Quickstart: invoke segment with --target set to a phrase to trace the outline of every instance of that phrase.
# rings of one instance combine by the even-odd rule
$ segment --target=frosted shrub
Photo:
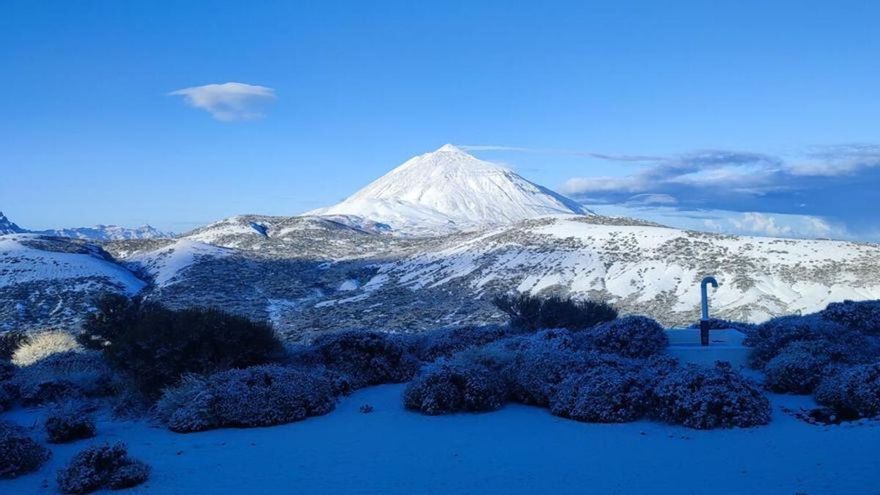
[[[654,391],[654,413],[661,420],[697,429],[705,429],[754,426],[766,424],[770,421],[770,406],[769,401],[752,381],[733,371],[728,363],[719,362],[713,369],[690,365],[676,369],[659,382]]]
[[[588,334],[588,343],[599,352],[617,354],[625,357],[636,358],[647,357],[664,352],[668,344],[668,339],[662,326],[652,319],[642,316],[629,316],[601,324],[590,330]]]
[[[157,416],[174,432],[191,432],[223,427],[247,427],[268,426],[298,421],[310,416],[325,414],[335,408],[335,397],[331,383],[326,376],[318,373],[271,365],[266,365],[237,370],[230,370],[207,376],[188,376],[177,386],[165,390],[156,407]]]
[[[356,388],[384,383],[398,383],[410,380],[418,370],[420,362],[400,340],[394,336],[382,333],[369,331],[348,331],[321,336],[313,344],[324,365],[331,369],[349,376],[352,384]]]
[[[788,344],[764,366],[766,386],[771,390],[783,393],[807,394],[812,392],[821,379],[825,369],[831,363],[831,357],[826,353],[822,341],[798,341]]]
[[[114,374],[98,352],[70,352],[70,351],[51,355],[31,365],[20,368],[11,382],[18,388],[22,402],[27,405],[36,405],[70,398],[104,396],[114,393]]]
[[[510,336],[511,332],[510,328],[494,325],[485,326],[470,326],[442,329],[430,332],[420,336],[415,346],[415,352],[418,358],[423,361],[432,362],[442,357],[449,357],[468,348],[480,346]]]
[[[649,406],[651,391],[638,366],[617,366],[599,365],[580,374],[572,376],[563,381],[550,401],[551,412],[556,415],[581,421],[589,422],[612,423],[634,421],[644,416]]]
[[[81,350],[74,336],[66,332],[60,331],[46,331],[33,335],[16,349],[12,357],[12,362],[19,366],[27,366],[35,363],[54,354],[62,353]]]
[[[498,309],[510,316],[510,324],[514,327],[532,331],[544,328],[563,328],[571,330],[579,330],[591,327],[599,323],[612,320],[617,317],[617,311],[611,306],[605,303],[590,301],[582,301],[555,296],[547,297],[541,297],[524,294],[517,295],[507,295],[496,297],[493,302]]]
[[[57,477],[60,490],[67,494],[84,494],[103,489],[117,490],[136,486],[146,481],[149,477],[150,469],[146,464],[129,456],[125,445],[121,443],[113,445],[93,446],[77,454],[65,468],[59,470]]]
[[[29,437],[23,429],[8,422],[0,421],[0,479],[12,478],[35,471],[51,456],[49,451]]]
[[[840,367],[823,379],[815,392],[816,399],[819,403],[835,409],[840,415],[847,417],[873,417],[880,416],[880,362],[875,364]]]
[[[751,365],[761,370],[767,362],[775,356],[787,345],[796,341],[826,341],[826,347],[830,347],[831,339],[836,339],[835,335],[840,335],[846,333],[845,329],[831,321],[825,320],[814,315],[807,316],[786,316],[772,319],[758,326],[745,340],[744,344],[753,347],[749,357]]]
[[[595,365],[592,355],[584,352],[549,348],[533,347],[519,352],[515,359],[506,370],[506,376],[510,385],[512,399],[523,404],[547,406],[561,383],[571,376],[579,374]]]
[[[863,301],[857,302],[849,300],[842,302],[829,304],[826,309],[818,313],[823,318],[853,330],[872,335],[876,335],[880,334],[880,301],[876,300],[872,301]]]
[[[50,443],[65,443],[81,439],[94,437],[96,430],[94,418],[80,404],[73,402],[68,402],[52,410],[45,420],[44,424],[47,434]]]
[[[466,411],[470,412],[495,410],[503,405],[508,395],[505,382],[497,373],[481,365],[475,364],[470,365],[442,363],[430,366],[424,370],[407,387],[404,393],[404,403],[407,408],[431,415]]]

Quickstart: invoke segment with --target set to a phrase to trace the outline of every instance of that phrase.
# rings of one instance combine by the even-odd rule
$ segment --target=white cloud
[[[627,204],[648,205],[674,205],[678,203],[678,200],[673,196],[666,194],[638,194],[629,198],[626,202]]]
[[[821,238],[854,239],[853,233],[847,230],[846,226],[838,223],[832,223],[826,219],[818,216],[761,212],[742,212],[715,209],[697,210],[683,210],[673,205],[664,205],[660,204],[648,205],[631,203],[623,204],[594,204],[586,203],[587,207],[603,215],[632,217],[656,222],[665,225],[678,228],[729,234],[797,238]]]
[[[211,84],[177,90],[168,94],[174,96],[182,96],[187,104],[193,107],[207,111],[217,120],[226,122],[258,119],[263,117],[262,108],[276,99],[274,89],[267,87],[234,82],[229,82],[221,84]]]

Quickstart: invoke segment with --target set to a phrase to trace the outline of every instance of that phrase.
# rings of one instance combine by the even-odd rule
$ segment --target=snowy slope
[[[802,240],[714,235],[662,227],[638,225],[608,225],[569,217],[534,221],[520,226],[491,232],[383,266],[378,273],[413,290],[440,290],[467,293],[475,297],[508,291],[538,294],[545,292],[608,300],[627,312],[645,313],[671,325],[696,320],[699,306],[699,281],[706,275],[715,275],[722,286],[711,294],[713,312],[729,318],[757,322],[778,315],[822,310],[830,301],[880,299],[880,246],[827,240]]]
[[[147,284],[129,270],[114,261],[108,253],[99,247],[80,240],[41,236],[33,234],[12,234],[0,236],[0,330],[17,328],[26,330],[50,327],[58,329],[77,329],[83,315],[90,310],[95,299],[106,292],[124,293],[131,295],[141,291]]]
[[[144,287],[145,283],[123,267],[102,256],[87,245],[68,244],[30,234],[0,235],[0,286],[10,286],[29,282],[70,280],[94,278],[103,279],[117,286],[128,294],[134,294]]]
[[[550,215],[583,215],[591,213],[576,202],[525,179],[509,169],[476,158],[448,143],[434,152],[414,157],[337,205],[308,213],[319,215],[349,215],[358,216],[389,225],[395,230],[406,233],[442,233],[488,226],[509,224],[521,220]]]
[[[180,239],[168,245],[153,251],[132,256],[127,261],[144,269],[153,277],[155,284],[159,287],[167,286],[175,282],[179,275],[201,258],[222,258],[230,253],[228,249],[188,239]]]

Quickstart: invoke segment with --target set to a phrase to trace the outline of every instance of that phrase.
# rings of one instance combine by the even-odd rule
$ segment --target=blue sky
[[[477,156],[507,164],[534,181],[595,204],[600,211],[633,214],[709,230],[880,240],[880,221],[874,211],[880,184],[880,63],[879,3],[866,1],[681,2],[547,2],[519,5],[503,2],[206,2],[30,1],[8,0],[0,3],[0,209],[20,225],[33,229],[103,223],[144,224],[180,231],[237,213],[294,214],[338,201],[406,159],[449,142],[471,146]],[[205,90],[191,89],[230,82],[242,84]]]

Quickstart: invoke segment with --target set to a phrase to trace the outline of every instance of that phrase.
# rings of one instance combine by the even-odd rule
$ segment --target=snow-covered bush
[[[750,363],[754,368],[762,369],[767,362],[775,356],[787,345],[796,341],[824,341],[830,352],[830,347],[841,340],[839,336],[848,333],[846,329],[835,323],[813,315],[806,316],[785,316],[772,319],[760,325],[752,332],[747,335],[744,344],[753,348],[749,357]]]
[[[81,348],[74,337],[69,333],[61,331],[45,331],[33,335],[16,349],[12,357],[12,362],[19,366],[27,366],[35,363],[54,354],[63,353],[81,350]]]
[[[544,298],[527,294],[517,295],[505,295],[497,297],[493,301],[497,308],[510,317],[510,323],[512,327],[528,330],[532,330],[551,328],[563,328],[571,330],[579,330],[591,327],[597,324],[615,319],[618,312],[611,306],[603,302],[583,301],[553,296]]]
[[[127,374],[142,391],[150,395],[156,395],[164,387],[177,383],[182,375],[189,373],[208,373],[263,364],[279,357],[283,348],[270,325],[211,309],[190,309],[175,311],[156,305],[142,306],[129,325],[114,334],[102,348],[110,363]]]
[[[862,301],[858,302],[847,300],[843,302],[831,303],[825,309],[817,314],[823,318],[848,328],[865,334],[876,335],[880,334],[880,301],[876,300],[872,301]]]
[[[732,370],[728,362],[718,362],[714,368],[707,368],[693,365],[677,368],[660,381],[654,389],[654,413],[659,419],[672,423],[698,429],[705,429],[735,427],[748,427],[766,424],[770,421],[770,406],[769,401],[756,384]]]
[[[99,353],[93,351],[85,352],[71,351],[52,355],[27,366],[19,368],[11,383],[17,387],[22,401],[25,405],[37,405],[72,398],[105,396],[113,393],[116,385],[113,372]]]
[[[146,481],[150,473],[149,467],[144,463],[129,456],[125,445],[121,443],[113,445],[93,446],[77,454],[65,468],[59,470],[57,477],[60,490],[67,494],[84,494],[103,489],[115,490],[133,487]]]
[[[764,367],[765,377],[765,383],[770,390],[783,393],[808,394],[819,384],[825,369],[831,363],[831,357],[827,354],[823,341],[795,341],[785,346],[778,354],[768,361]]]
[[[550,400],[550,409],[553,414],[581,421],[590,422],[612,423],[634,421],[644,416],[650,403],[651,391],[649,384],[645,380],[640,366],[636,363],[620,365],[598,365],[580,374],[571,376],[564,381]]]
[[[505,370],[505,377],[509,383],[512,400],[531,405],[547,406],[561,383],[569,377],[579,374],[595,365],[595,358],[594,354],[569,348],[569,338],[562,337],[554,339],[532,339],[529,345],[519,350]]]
[[[312,344],[323,364],[328,368],[342,373],[350,377],[352,386],[356,388],[384,383],[398,383],[410,380],[418,370],[420,363],[401,340],[393,335],[370,331],[347,331],[321,336]]]
[[[816,399],[819,403],[835,409],[842,417],[871,417],[880,416],[880,363],[867,365],[842,366],[829,373],[820,383],[815,392]]]
[[[419,337],[414,347],[414,352],[421,361],[432,362],[442,357],[449,357],[468,348],[480,346],[510,336],[512,332],[509,327],[494,325],[470,326],[440,329],[425,334]]]
[[[24,429],[8,422],[0,421],[0,479],[12,478],[35,471],[50,457],[50,452],[27,435]]]
[[[636,358],[642,358],[657,354],[662,353],[668,345],[668,339],[663,327],[652,319],[642,316],[628,316],[622,318],[603,323],[590,330],[587,335],[589,344],[599,352],[617,354],[625,357]]]
[[[267,426],[292,422],[327,413],[335,407],[335,397],[331,383],[324,374],[272,365],[266,365],[242,369],[230,370],[207,376],[188,375],[179,385],[165,390],[156,407],[157,417],[174,432],[191,432],[223,427],[248,427]]]
[[[65,443],[95,436],[96,429],[94,417],[79,403],[72,401],[55,407],[46,418],[44,424],[47,434],[50,443]]]
[[[16,350],[23,345],[29,342],[29,337],[24,332],[16,331],[8,331],[10,332],[0,333],[0,361],[11,360]]]
[[[503,405],[508,395],[506,384],[498,373],[478,364],[465,365],[461,364],[439,363],[427,367],[407,387],[404,393],[404,403],[407,408],[431,415],[466,411],[470,412],[495,410]]]

